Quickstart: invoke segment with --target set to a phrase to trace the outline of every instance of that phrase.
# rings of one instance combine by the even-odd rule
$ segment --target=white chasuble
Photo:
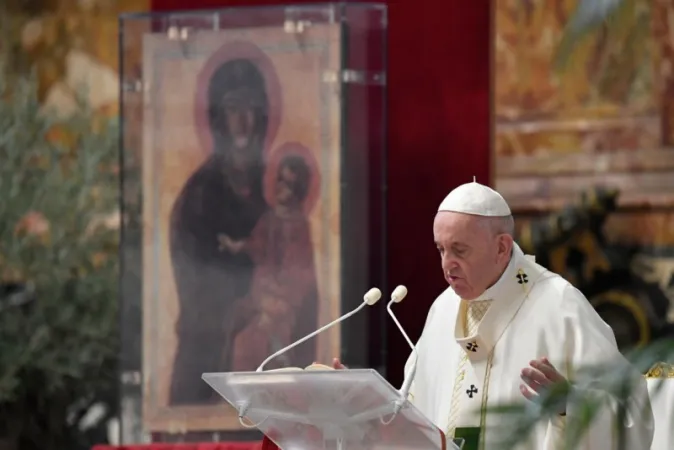
[[[486,408],[527,401],[520,392],[521,372],[534,359],[547,357],[560,373],[593,396],[604,401],[604,407],[576,448],[580,450],[612,450],[617,448],[616,420],[616,401],[590,380],[582,380],[576,371],[580,368],[603,363],[618,364],[622,371],[634,371],[634,393],[628,404],[628,416],[622,425],[629,450],[649,450],[653,436],[653,418],[645,381],[618,351],[612,330],[599,316],[584,296],[564,279],[535,263],[533,257],[524,255],[516,244],[510,263],[498,282],[477,299],[463,302],[450,287],[438,297],[430,309],[423,332],[417,344],[418,358],[416,374],[410,393],[411,402],[450,437],[461,428],[473,428],[479,431],[479,449],[497,449],[511,430],[504,416],[486,413]],[[529,437],[517,449],[546,450],[562,449],[566,439],[564,423],[580,414],[569,404],[566,417],[557,416],[550,420],[541,420]],[[480,312],[472,315],[478,319],[474,330],[470,330],[470,306],[473,302],[488,305],[483,317],[479,319]],[[404,371],[407,377],[413,360],[411,355]]]

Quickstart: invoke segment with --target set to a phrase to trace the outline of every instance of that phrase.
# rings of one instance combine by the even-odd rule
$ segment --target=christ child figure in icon
[[[248,252],[255,264],[249,296],[241,299],[243,309],[252,309],[254,313],[244,327],[234,338],[232,365],[231,370],[236,371],[254,370],[268,355],[289,344],[292,340],[298,313],[306,300],[313,298],[317,288],[312,244],[309,225],[304,206],[311,180],[309,167],[302,156],[288,155],[281,160],[276,179],[273,206],[261,216],[249,239],[237,241],[223,234],[219,238],[221,248],[233,253]],[[277,361],[283,364],[293,364],[293,355],[291,351]]]

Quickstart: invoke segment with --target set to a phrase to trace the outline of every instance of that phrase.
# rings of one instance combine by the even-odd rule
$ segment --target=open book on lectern
[[[265,371],[263,366],[276,357],[357,313],[366,306],[374,305],[381,297],[380,289],[372,288],[364,297],[363,303],[350,312],[270,356],[253,372],[203,373],[202,378],[237,410],[240,422],[247,428],[257,428],[283,450],[323,449],[327,450],[432,449],[452,450],[461,448],[463,442],[453,442],[445,437],[444,433],[408,401],[409,381],[399,390],[390,385],[378,372],[372,369],[351,369],[337,370],[321,364],[313,364],[304,369],[293,367]],[[414,347],[390,309],[392,303],[401,301],[408,291],[399,286],[393,293],[387,309],[414,350]]]

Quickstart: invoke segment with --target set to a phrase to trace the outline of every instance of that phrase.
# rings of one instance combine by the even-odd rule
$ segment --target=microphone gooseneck
[[[412,350],[414,350],[415,346],[409,337],[393,312],[391,308],[393,303],[400,303],[407,295],[408,291],[406,287],[402,285],[396,287],[391,295],[391,299],[387,305],[387,311],[390,316],[405,339]]]
[[[328,329],[354,315],[367,306],[371,306],[377,303],[381,297],[382,293],[378,288],[372,288],[363,296],[363,302],[358,307],[335,320],[307,335],[285,347],[274,353],[264,360],[261,365],[257,368],[256,372],[260,372],[263,371],[265,365],[275,358],[310,339]]]
[[[395,288],[387,305],[387,311],[390,316],[405,339],[414,354],[414,358],[410,372],[405,378],[403,385],[400,390],[400,400],[395,403],[394,415],[398,413],[408,398],[412,383],[415,377],[417,365],[418,355],[416,347],[413,343],[393,312],[391,306],[395,303],[399,303],[407,296],[408,292],[407,287],[400,285]]]

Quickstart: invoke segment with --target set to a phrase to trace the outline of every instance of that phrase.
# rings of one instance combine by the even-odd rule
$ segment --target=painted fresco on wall
[[[572,58],[561,72],[555,72],[555,55],[566,23],[576,2],[565,0],[533,0],[525,2],[514,1],[496,2],[495,83],[495,108],[497,124],[495,150],[498,156],[531,155],[545,153],[566,154],[578,151],[593,152],[646,148],[659,145],[660,127],[656,112],[656,99],[653,93],[655,67],[650,29],[642,23],[650,18],[650,9],[636,6],[626,12],[619,31],[600,30],[576,49]]]
[[[652,92],[654,81],[653,73],[654,61],[650,27],[642,23],[650,20],[650,9],[641,2],[630,2],[633,6],[626,11],[618,27],[613,27],[610,32],[603,28],[586,40],[575,50],[572,58],[561,72],[554,72],[555,56],[564,28],[576,2],[569,0],[534,0],[526,1],[508,0],[496,3],[495,26],[495,62],[497,75],[495,79],[495,105],[497,118],[500,123],[552,120],[572,120],[581,118],[592,120],[634,116],[653,113],[656,102]]]

